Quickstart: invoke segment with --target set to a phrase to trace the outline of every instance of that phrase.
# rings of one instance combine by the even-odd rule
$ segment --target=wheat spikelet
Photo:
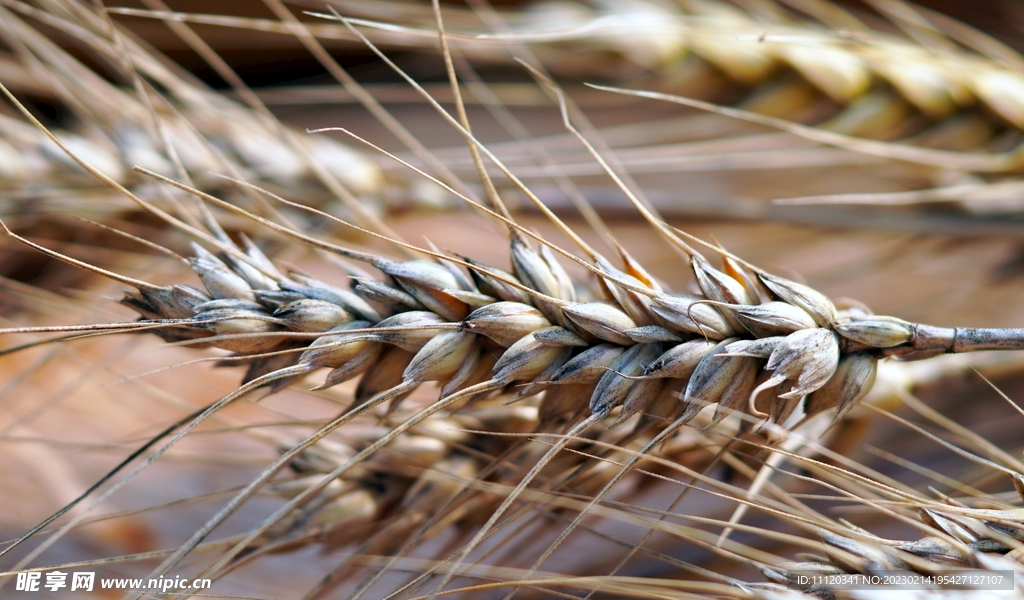
[[[275,551],[300,551],[316,540],[356,549],[345,556],[344,569],[364,569],[348,582],[344,573],[329,575],[311,590],[330,594],[337,584],[352,596],[375,597],[406,584],[387,581],[403,568],[425,573],[408,591],[429,594],[453,576],[499,580],[499,598],[509,591],[601,589],[607,596],[703,593],[743,596],[778,592],[777,587],[740,585],[726,574],[711,578],[714,584],[670,578],[626,578],[569,578],[545,572],[543,559],[559,550],[546,534],[541,541],[518,539],[503,517],[564,521],[578,514],[569,527],[620,540],[583,522],[586,513],[675,536],[737,562],[784,575],[794,567],[749,547],[674,521],[682,515],[628,506],[606,494],[628,467],[690,475],[722,494],[823,534],[827,543],[804,542],[832,557],[832,568],[863,571],[885,543],[872,539],[867,550],[842,541],[843,536],[865,543],[846,526],[801,506],[723,483],[699,472],[722,459],[741,471],[745,466],[728,453],[713,459],[700,429],[742,435],[755,449],[807,443],[761,420],[793,425],[804,411],[812,419],[798,431],[814,438],[833,417],[812,412],[852,408],[869,388],[878,357],[924,358],[932,354],[1019,345],[1020,331],[934,328],[870,314],[857,304],[836,304],[809,287],[767,273],[717,248],[724,270],[717,270],[683,238],[657,224],[675,246],[687,253],[694,274],[693,295],[672,295],[623,251],[619,267],[582,242],[579,265],[592,280],[565,271],[553,245],[530,246],[536,235],[509,222],[512,267],[506,271],[447,253],[406,247],[441,261],[402,260],[323,241],[177,184],[179,188],[294,240],[371,265],[385,275],[384,281],[357,274],[352,292],[279,267],[247,239],[228,236],[202,209],[182,211],[176,224],[198,241],[186,263],[206,289],[167,285],[106,273],[135,288],[122,302],[142,314],[142,320],[81,328],[84,333],[150,328],[168,340],[217,347],[237,354],[223,364],[247,363],[246,386],[168,429],[171,441],[151,437],[146,466],[205,419],[222,419],[218,409],[262,384],[284,383],[323,367],[331,368],[325,387],[362,375],[352,408],[346,395],[332,397],[343,404],[328,419],[242,435],[277,454],[268,467],[217,501],[218,510],[179,549],[116,560],[161,560],[153,574],[171,574],[200,549],[215,553],[193,571],[221,579]],[[931,518],[940,529],[969,528],[957,541],[983,553],[1015,552],[1004,531],[987,538],[984,521],[1004,524],[1015,516],[959,512],[935,506]],[[207,536],[259,492],[288,500],[240,534],[212,540]],[[413,409],[405,397],[423,382],[443,382],[440,400],[420,398]],[[696,521],[782,539],[769,528],[698,516]],[[489,566],[492,552],[514,555],[525,549],[521,568]],[[439,545],[428,560],[415,563],[409,552],[428,544]],[[948,539],[953,550],[926,555],[974,558]],[[918,507],[936,504],[904,494],[895,499]],[[611,426],[632,412],[633,431]],[[686,563],[652,553],[656,559],[686,569]],[[526,433],[554,447],[522,443]],[[503,406],[509,397],[523,398],[524,405]],[[1001,470],[1020,477],[1019,465]],[[446,546],[441,533],[456,530]],[[695,418],[699,428],[679,427]],[[529,396],[545,391],[539,404]],[[903,553],[921,549],[904,543]],[[287,466],[295,476],[278,475]]]

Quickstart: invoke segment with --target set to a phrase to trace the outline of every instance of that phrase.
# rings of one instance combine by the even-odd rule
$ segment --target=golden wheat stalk
[[[142,456],[169,434],[174,436],[101,497],[108,497],[206,419],[247,391],[331,367],[325,387],[362,375],[353,406],[310,431],[254,434],[281,453],[176,550],[123,557],[119,560],[162,559],[152,576],[168,575],[196,550],[217,551],[196,573],[218,577],[272,552],[294,548],[333,533],[345,544],[360,538],[356,525],[370,533],[345,564],[369,569],[350,596],[365,596],[408,560],[407,553],[453,526],[462,534],[433,563],[410,566],[424,573],[401,588],[440,591],[453,576],[497,578],[510,588],[603,590],[607,594],[711,593],[749,597],[748,587],[720,575],[730,586],[651,578],[643,582],[623,577],[576,579],[540,572],[544,562],[590,514],[677,536],[738,562],[786,575],[794,567],[738,542],[674,522],[680,514],[626,506],[606,494],[642,460],[695,477],[723,495],[824,536],[826,543],[798,542],[832,556],[832,569],[873,570],[877,539],[866,550],[850,528],[796,503],[727,485],[696,471],[722,459],[742,471],[732,454],[673,462],[664,458],[695,451],[708,441],[680,425],[700,417],[701,427],[749,436],[765,416],[781,425],[808,417],[802,436],[827,427],[830,418],[813,420],[814,412],[851,408],[870,387],[877,359],[887,356],[922,358],[937,353],[1020,346],[1020,330],[939,329],[872,315],[855,303],[839,306],[807,286],[770,274],[712,245],[707,248],[725,261],[720,271],[633,198],[658,231],[688,258],[697,294],[672,295],[624,251],[618,268],[563,225],[584,255],[576,257],[519,225],[496,201],[496,213],[478,206],[510,232],[512,271],[508,272],[472,260],[391,241],[439,262],[399,260],[319,240],[152,172],[140,172],[302,243],[374,266],[386,276],[383,281],[360,277],[352,292],[301,274],[283,272],[247,239],[232,240],[203,209],[170,215],[81,162],[140,206],[195,237],[194,258],[184,259],[206,289],[162,284],[101,272],[135,288],[123,301],[142,315],[142,320],[51,331],[91,333],[153,330],[173,341],[219,347],[237,354],[223,362],[249,364],[246,385],[170,427],[131,457]],[[925,557],[1014,552],[1014,514],[965,513],[938,506],[929,514],[972,531]],[[578,515],[526,568],[504,569],[477,564],[481,554],[530,546],[529,540],[517,541],[504,516],[564,520],[566,510]],[[207,536],[263,488],[290,499],[246,533],[206,542]],[[442,381],[441,398],[410,411],[400,401],[425,381]],[[710,526],[732,527],[780,540],[796,538],[732,520],[693,518]],[[483,396],[504,390],[523,400],[543,390],[544,400],[523,410]],[[586,270],[593,282],[571,277],[555,257],[557,251]],[[807,442],[767,424],[761,433],[803,449]],[[878,507],[872,481],[854,478],[866,505]],[[479,152],[494,159],[469,133],[465,118],[447,117]],[[376,411],[379,428],[358,417],[389,401],[393,411]],[[626,421],[633,414],[634,432],[612,430],[609,415]],[[50,547],[86,517],[81,514],[43,544]],[[345,578],[329,574],[310,594],[328,591]],[[550,441],[550,450],[512,441],[526,435]],[[287,465],[297,473],[295,480],[272,479]],[[1020,468],[1011,462],[1002,472],[1020,479]],[[889,502],[912,502],[885,489]],[[783,446],[772,455],[800,457]],[[499,196],[483,178],[492,202]],[[838,474],[823,466],[823,480]],[[731,429],[719,429],[729,414]],[[36,548],[20,564],[42,553]],[[38,250],[70,260],[36,244]],[[41,331],[22,327],[10,333]]]

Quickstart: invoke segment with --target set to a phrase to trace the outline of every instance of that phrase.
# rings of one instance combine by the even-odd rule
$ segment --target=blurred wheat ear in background
[[[9,91],[0,113],[0,310],[0,491],[0,570],[4,597],[89,597],[87,591],[15,591],[21,572],[96,572],[95,597],[381,598],[878,597],[882,589],[852,591],[800,584],[800,574],[940,573],[950,568],[1017,575],[1005,591],[950,587],[897,592],[913,598],[1024,597],[1024,474],[1021,352],[965,352],[1021,348],[1024,316],[1021,190],[1024,71],[1019,42],[1024,12],[1011,2],[919,5],[883,0],[837,4],[818,0],[543,3],[289,2],[115,6],[66,0],[0,1],[0,83]],[[209,590],[147,590],[149,578],[213,578]],[[140,589],[100,589],[100,579],[141,578]]]

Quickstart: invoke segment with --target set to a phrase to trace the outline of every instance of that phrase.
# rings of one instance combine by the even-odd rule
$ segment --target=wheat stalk
[[[617,267],[566,227],[583,254],[577,257],[517,224],[498,203],[493,213],[438,180],[444,189],[485,212],[509,231],[512,272],[448,254],[387,240],[436,261],[400,260],[320,240],[151,171],[138,171],[296,241],[373,267],[385,275],[384,281],[358,277],[352,292],[278,267],[246,238],[236,242],[202,208],[172,215],[120,187],[134,203],[195,237],[194,256],[184,259],[206,290],[180,285],[159,285],[74,262],[135,288],[121,302],[140,313],[141,320],[45,331],[96,333],[152,330],[175,342],[216,347],[236,353],[224,362],[249,365],[244,386],[151,439],[133,458],[164,444],[103,496],[111,494],[221,408],[260,386],[282,384],[321,368],[331,369],[323,388],[362,376],[354,404],[311,434],[255,436],[281,453],[178,549],[145,557],[163,559],[153,576],[171,573],[191,552],[206,549],[220,552],[200,573],[217,577],[271,552],[301,546],[331,533],[350,543],[356,525],[381,531],[351,556],[355,566],[365,554],[382,556],[352,594],[365,594],[406,557],[408,551],[454,523],[467,529],[447,560],[418,568],[441,577],[424,588],[433,596],[453,576],[497,577],[513,587],[602,589],[609,594],[707,593],[749,595],[745,588],[649,579],[572,580],[538,571],[564,538],[561,534],[528,569],[504,571],[466,563],[511,522],[503,518],[531,512],[557,519],[561,510],[578,512],[565,536],[589,513],[662,531],[784,576],[792,567],[733,541],[670,522],[677,515],[630,512],[605,496],[623,475],[650,462],[704,481],[726,495],[823,534],[827,543],[805,542],[832,555],[835,569],[871,570],[881,541],[867,547],[845,526],[791,503],[743,491],[698,472],[731,454],[672,462],[707,443],[695,430],[681,426],[697,418],[702,429],[753,437],[777,456],[800,456],[773,444],[791,442],[798,448],[859,402],[869,389],[879,358],[917,359],[942,353],[1021,347],[1020,330],[942,329],[874,315],[854,304],[837,304],[807,286],[768,273],[716,247],[706,246],[724,262],[720,271],[691,246],[696,242],[671,230],[632,197],[660,234],[687,257],[698,293],[672,295],[623,250]],[[1017,552],[1004,530],[984,538],[993,523],[1013,526],[1015,516],[934,508],[931,519],[950,535],[951,522],[971,532],[924,557],[973,558],[963,551]],[[290,500],[246,534],[206,543],[207,535],[263,488]],[[401,400],[428,380],[443,383],[441,398],[411,411]],[[588,270],[593,282],[573,277],[560,265],[557,252]],[[522,408],[502,406],[505,398],[527,399],[543,390],[545,399]],[[704,522],[773,536],[769,530],[720,519]],[[465,120],[448,117],[475,149],[490,155],[471,135]],[[353,429],[367,413],[383,420],[380,428]],[[549,450],[514,441],[527,434],[550,442]],[[4,229],[9,235],[63,261],[72,260]],[[85,518],[79,515],[42,546],[52,545]],[[287,465],[298,475],[294,480],[272,479]],[[632,433],[614,429],[612,419],[635,423]],[[340,581],[328,576],[314,592],[325,591]],[[799,428],[799,438],[767,422]],[[19,326],[7,333],[32,333],[44,330]],[[88,171],[90,160],[67,148]],[[1001,469],[1020,480],[1019,465]]]

